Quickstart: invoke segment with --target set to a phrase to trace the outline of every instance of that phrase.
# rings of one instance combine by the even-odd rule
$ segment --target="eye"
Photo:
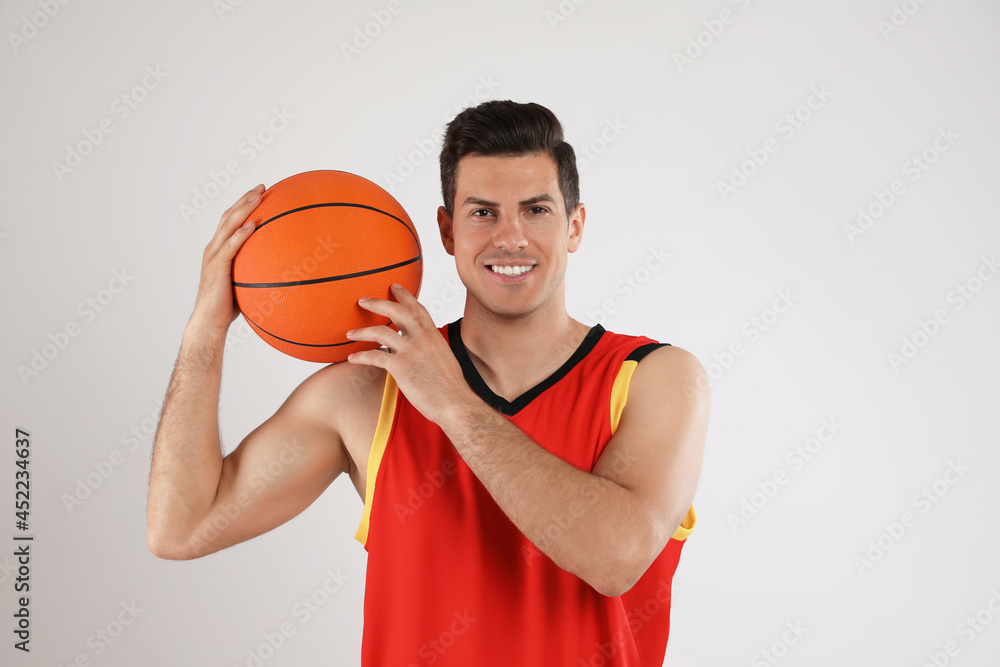
[[[535,205],[537,206],[531,206],[527,211],[532,214],[537,214],[539,215],[548,212],[547,208],[543,206]]]
[[[492,215],[492,211],[488,209],[476,209],[471,212],[471,216],[478,217],[483,217],[487,216]]]

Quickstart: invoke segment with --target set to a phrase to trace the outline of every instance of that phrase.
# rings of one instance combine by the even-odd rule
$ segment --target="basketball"
[[[347,340],[345,333],[354,328],[389,324],[389,319],[359,307],[358,298],[369,297],[391,300],[390,285],[396,282],[418,296],[422,275],[422,250],[414,225],[400,204],[384,189],[362,177],[342,171],[324,170],[300,173],[280,181],[262,194],[259,204],[250,217],[256,227],[233,259],[232,274],[236,303],[250,327],[271,346],[298,359],[326,363],[344,361],[350,353],[378,348],[377,342]]]

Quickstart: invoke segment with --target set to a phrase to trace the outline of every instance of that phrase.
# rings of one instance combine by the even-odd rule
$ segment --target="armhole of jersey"
[[[650,352],[658,347],[669,345],[653,343],[642,346],[633,351],[622,364],[613,384],[611,394],[610,407],[611,429],[613,436],[619,425],[622,413],[627,402],[628,391],[631,380],[638,363]],[[693,505],[691,505],[685,517],[680,525],[675,531],[671,539],[683,541],[693,532],[697,519]]]
[[[660,347],[670,346],[670,343],[649,343],[634,349],[625,359],[615,379],[611,393],[610,409],[611,429],[613,436],[616,431],[620,422],[621,415],[627,402],[628,390],[634,371],[638,364],[647,354]]]
[[[610,411],[611,431],[613,436],[617,430],[623,410],[627,401],[629,385],[634,371],[638,364],[638,361],[626,359],[623,363],[616,377],[611,390]]]
[[[697,519],[693,503],[689,508],[689,509],[685,517],[680,525],[675,531],[671,538],[680,541],[684,541],[693,531],[697,523]]]
[[[392,426],[395,411],[397,395],[397,387],[391,375],[387,372],[378,420],[369,455],[366,474],[366,489],[363,515],[355,537],[362,545],[366,545],[368,535],[370,514],[374,494],[377,475]]]

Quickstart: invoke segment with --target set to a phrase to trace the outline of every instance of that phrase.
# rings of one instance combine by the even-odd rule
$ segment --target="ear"
[[[567,249],[570,253],[574,252],[579,248],[582,238],[586,214],[584,205],[580,202],[569,217],[568,224],[568,240]]]
[[[454,239],[453,232],[452,217],[442,205],[437,211],[437,221],[439,226],[439,230],[444,248],[449,255],[454,256]]]

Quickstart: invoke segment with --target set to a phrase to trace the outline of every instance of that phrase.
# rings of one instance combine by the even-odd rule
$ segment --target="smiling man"
[[[661,665],[668,636],[671,583],[682,546],[696,524],[692,503],[699,477],[709,414],[707,380],[698,359],[680,348],[579,323],[566,313],[564,281],[568,257],[581,243],[586,215],[579,194],[575,157],[554,114],[540,105],[496,101],[462,111],[448,127],[441,156],[443,205],[437,212],[441,237],[468,292],[462,319],[438,328],[425,308],[403,287],[393,286],[393,300],[361,299],[361,306],[388,317],[399,330],[375,326],[348,332],[351,339],[379,342],[383,349],[354,353],[346,363],[328,366],[305,380],[279,409],[225,458],[221,457],[216,414],[225,332],[235,317],[229,272],[233,255],[252,230],[243,226],[259,198],[259,186],[226,212],[204,258],[198,302],[187,328],[157,434],[149,500],[149,546],[161,558],[196,558],[258,535],[298,515],[342,472],[347,472],[365,505],[356,537],[368,551],[362,661],[363,665]],[[263,490],[248,493],[256,475],[281,456],[284,472]],[[224,521],[217,520],[241,494],[249,504]],[[291,440],[296,454],[285,458]]]

